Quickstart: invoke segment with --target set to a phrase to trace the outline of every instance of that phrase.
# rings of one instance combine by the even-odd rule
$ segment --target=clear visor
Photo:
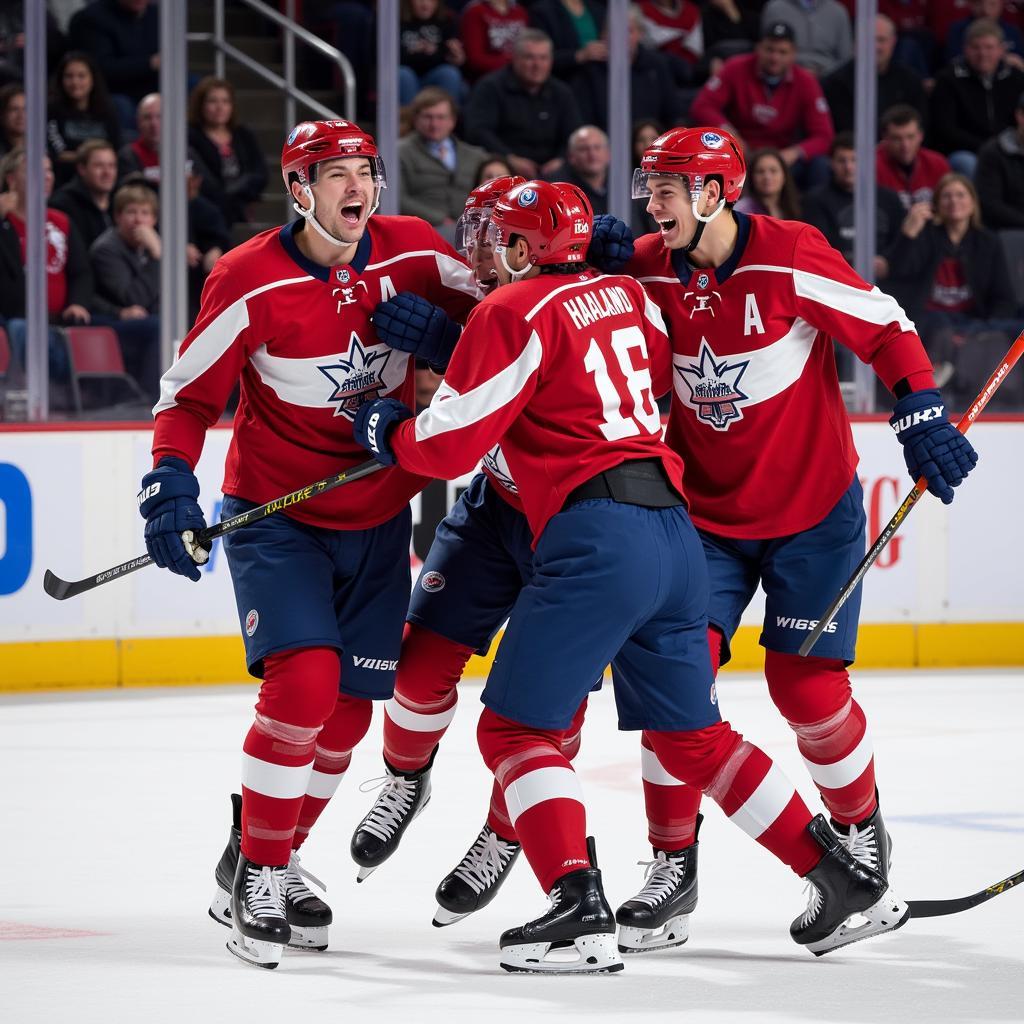
[[[503,248],[503,243],[501,239],[501,233],[499,225],[492,219],[488,217],[482,241],[496,252]]]
[[[468,259],[475,249],[487,241],[486,232],[490,219],[490,208],[474,208],[463,212],[456,223],[454,244],[457,251]]]
[[[650,185],[650,178],[658,179],[667,178],[674,179],[680,182],[685,190],[690,190],[689,176],[662,172],[649,172],[637,167],[633,172],[632,187],[632,199],[648,199],[652,193]]]

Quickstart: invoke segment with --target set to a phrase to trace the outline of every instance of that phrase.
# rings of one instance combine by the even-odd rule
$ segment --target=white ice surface
[[[483,819],[490,784],[474,746],[479,687],[466,686],[460,710],[436,761],[433,800],[393,859],[359,887],[348,851],[349,834],[373,798],[358,791],[359,782],[380,774],[380,708],[337,797],[305,847],[304,863],[327,882],[336,920],[327,954],[290,953],[273,973],[246,967],[224,950],[227,932],[206,917],[215,866],[228,832],[228,793],[237,786],[240,741],[251,719],[254,686],[1,698],[0,712],[0,1020],[5,1024],[313,1022],[536,1021],[844,1022],[874,1024],[908,1021],[1022,1021],[1024,1013],[1024,892],[1011,891],[964,915],[910,922],[901,932],[816,960],[790,942],[787,924],[805,905],[800,881],[707,805],[700,850],[700,905],[683,948],[629,960],[616,976],[549,978],[505,975],[496,964],[499,931],[533,916],[547,905],[524,860],[488,910],[445,930],[431,928],[434,886],[474,838]],[[1024,867],[1024,676],[1021,672],[860,674],[855,689],[870,718],[884,809],[894,841],[894,886],[906,898],[945,898],[973,892]],[[608,690],[591,703],[579,766],[610,902],[615,906],[640,886],[638,859],[648,855],[639,780],[638,735],[617,733]],[[739,729],[777,758],[815,811],[820,807],[789,732],[755,678],[726,676],[718,686],[725,712]]]

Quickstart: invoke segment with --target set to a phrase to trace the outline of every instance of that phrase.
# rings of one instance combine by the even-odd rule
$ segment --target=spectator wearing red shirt
[[[512,0],[474,0],[464,10],[460,24],[460,34],[465,52],[465,74],[472,82],[484,75],[502,68],[511,61],[514,42],[522,29],[526,27],[528,20],[527,12]]]
[[[710,79],[694,100],[689,117],[691,123],[720,126],[740,137],[747,149],[774,148],[779,150],[801,188],[806,189],[827,182],[830,171],[827,155],[834,135],[832,119],[819,84],[812,74],[795,65],[796,49],[792,27],[780,22],[767,27],[753,54],[737,56],[725,62],[719,74]]]
[[[907,211],[916,203],[925,203],[931,211],[934,188],[937,182],[950,171],[949,163],[943,155],[923,146],[924,132],[920,112],[908,105],[897,105],[886,111],[882,119],[882,139],[876,148],[876,176],[878,184],[896,192]]]

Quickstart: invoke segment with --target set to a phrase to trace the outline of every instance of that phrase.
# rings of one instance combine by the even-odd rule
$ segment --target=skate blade
[[[307,927],[291,925],[291,937],[287,948],[304,951],[325,951],[328,947],[328,926],[314,927]]]
[[[390,853],[377,864],[370,866],[359,866],[359,870],[357,876],[357,882],[361,883],[366,880],[369,876],[387,861],[398,849],[400,842],[392,849]],[[431,794],[428,792],[427,796],[413,815],[406,827],[406,830],[425,809],[430,802]]]
[[[282,958],[285,947],[281,944],[251,939],[242,935],[237,929],[233,927],[231,936],[226,944],[226,948],[242,961],[255,967],[266,969],[273,969],[277,967]]]
[[[507,947],[502,950],[501,968],[512,973],[559,974],[589,974],[617,972],[623,970],[624,965],[616,948],[614,933],[597,933],[580,936],[570,942],[560,943],[529,943]]]
[[[373,866],[360,866],[357,875],[357,882],[360,883],[366,880],[380,865],[375,865]]]
[[[621,925],[618,934],[618,952],[625,954],[636,954],[676,947],[685,943],[689,938],[688,915],[680,915],[671,919],[662,928],[650,930]]]
[[[469,916],[471,913],[458,913],[450,911],[439,905],[432,921],[433,926],[438,927],[444,927],[458,922]]]
[[[216,922],[226,927],[232,927],[232,918],[230,905],[231,901],[230,893],[226,892],[218,887],[212,900],[208,912],[210,917]]]
[[[911,911],[907,904],[896,895],[890,886],[878,902],[848,919],[832,934],[819,942],[808,944],[806,948],[816,956],[822,956],[832,951],[879,934],[899,929],[910,919]],[[857,919],[861,919],[861,923],[853,924]]]

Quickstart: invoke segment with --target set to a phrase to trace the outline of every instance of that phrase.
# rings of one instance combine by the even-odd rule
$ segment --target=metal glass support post
[[[187,146],[186,121],[187,66],[186,4],[165,2],[160,5],[160,89],[162,103],[160,146],[161,164],[161,235],[162,239],[160,328],[161,366],[164,370],[172,363],[179,343],[187,331],[187,280],[186,276],[187,208],[185,167]]]
[[[607,12],[608,40],[608,125],[610,144],[610,157],[608,197],[609,212],[627,223],[631,223],[631,176],[632,164],[631,141],[631,82],[628,40],[629,32],[629,0],[610,0]]]
[[[25,283],[27,416],[29,420],[40,421],[48,417],[49,362],[45,221],[45,197],[42,169],[45,150],[44,137],[46,122],[46,40],[45,5],[35,0],[24,0],[24,23],[25,39],[24,58],[27,130],[25,143],[26,215]]]
[[[225,40],[225,33],[224,0],[215,0],[214,9],[214,37],[216,42],[215,49],[215,75],[219,78],[225,78],[225,55],[221,47]]]
[[[868,282],[874,282],[874,260],[876,253],[876,203],[875,150],[877,134],[877,69],[875,53],[875,23],[877,12],[877,0],[858,0],[855,21],[855,127],[856,171],[854,199],[854,268]],[[854,359],[855,412],[867,413],[874,411],[875,375],[871,367]]]
[[[388,177],[388,187],[381,192],[380,212],[384,214],[397,214],[399,210],[401,176],[397,153],[398,125],[398,79],[399,57],[398,43],[399,25],[398,0],[377,0],[377,113],[376,140],[379,153],[384,163]]]

